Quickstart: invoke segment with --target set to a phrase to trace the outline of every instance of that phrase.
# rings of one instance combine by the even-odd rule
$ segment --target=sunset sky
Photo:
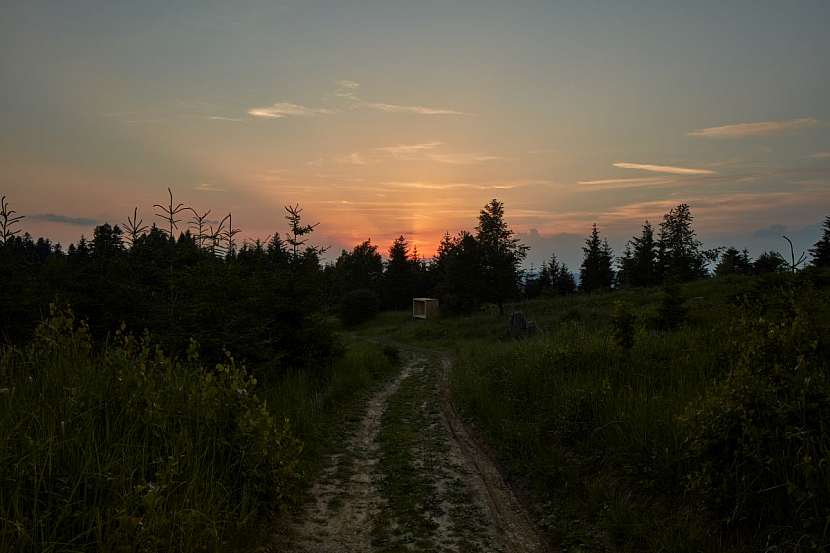
[[[617,252],[647,217],[655,224],[673,204],[689,202],[706,246],[733,245],[752,249],[783,248],[782,231],[804,248],[817,239],[821,220],[830,212],[830,2],[665,2],[313,1],[298,2],[4,2],[0,22],[0,190],[24,216],[26,231],[68,243],[102,222],[121,223],[136,205],[149,222],[153,204],[165,199],[168,185],[182,202],[223,214],[231,210],[245,237],[265,237],[285,227],[281,206],[299,202],[311,222],[320,222],[315,239],[337,251],[370,237],[386,250],[392,238],[403,233],[427,256],[445,231],[473,229],[479,208],[493,196],[505,201],[507,220],[533,248],[534,261],[560,249],[568,263],[578,265],[578,247],[596,221]]]

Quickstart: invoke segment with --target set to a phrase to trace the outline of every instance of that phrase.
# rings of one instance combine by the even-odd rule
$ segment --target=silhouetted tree
[[[113,257],[120,254],[124,251],[122,236],[122,232],[118,225],[112,227],[107,223],[97,226],[94,230],[92,245],[92,252],[95,257],[102,258]]]
[[[383,277],[383,303],[385,307],[396,309],[406,308],[413,296],[417,263],[410,257],[409,246],[404,236],[399,236],[390,247],[388,254],[388,259]]]
[[[758,275],[782,272],[786,270],[787,262],[779,252],[773,251],[764,252],[753,262],[753,273]]]
[[[573,274],[565,263],[561,263],[560,270],[556,280],[556,289],[559,295],[567,295],[575,293],[577,289],[576,281]]]
[[[612,251],[606,240],[601,239],[597,225],[593,224],[591,235],[586,240],[586,244],[583,248],[584,257],[580,273],[580,289],[584,292],[590,292],[612,288],[614,277],[614,272],[612,266]]]
[[[451,239],[447,233],[439,246],[434,264],[435,270],[439,272],[439,278],[435,291],[442,303],[449,311],[462,312],[469,312],[476,308],[486,296],[484,289],[486,284],[482,272],[482,256],[480,244],[473,235],[463,230]]]
[[[147,232],[148,228],[147,226],[143,224],[143,220],[139,216],[137,207],[135,207],[133,217],[128,217],[127,222],[124,226],[126,230],[126,240],[130,247],[132,247],[140,236]]]
[[[353,290],[367,289],[378,293],[380,281],[383,271],[383,264],[381,255],[377,252],[377,246],[372,244],[370,238],[353,248],[351,252],[343,250],[336,261],[335,266],[338,287],[341,295]]]
[[[528,247],[522,244],[509,227],[504,219],[504,207],[502,202],[493,198],[480,212],[478,225],[476,229],[476,238],[480,247],[482,267],[482,271],[486,285],[487,298],[493,301],[498,305],[500,313],[503,313],[505,300],[517,295],[521,279],[521,264],[527,254]]]
[[[168,205],[154,204],[155,208],[159,209],[162,212],[155,214],[168,224],[168,229],[164,229],[172,239],[174,236],[174,231],[178,229],[178,225],[182,220],[177,218],[181,213],[190,209],[181,202],[174,206],[172,190],[168,187],[169,200]]]
[[[548,262],[544,263],[539,273],[538,280],[538,285],[542,293],[562,295],[570,294],[576,291],[576,286],[575,279],[566,264],[560,263],[555,253],[552,253]]]
[[[660,269],[664,278],[676,281],[687,281],[705,277],[707,273],[706,267],[707,253],[703,251],[701,242],[697,239],[693,224],[693,216],[688,205],[684,203],[672,208],[664,217],[664,221],[660,224],[659,251],[659,259]]]
[[[11,209],[4,194],[0,199],[0,245],[6,245],[12,238],[20,233],[20,229],[15,228],[19,223],[25,217],[21,215],[16,215],[16,211]]]
[[[716,276],[723,276],[731,274],[736,274],[747,275],[752,273],[752,264],[747,250],[740,251],[733,247],[728,247],[723,253],[715,269]]]
[[[301,250],[308,242],[306,237],[312,233],[319,223],[311,224],[302,224],[302,209],[297,205],[294,206],[285,206],[286,215],[285,217],[289,224],[289,231],[286,237],[286,241],[291,250],[291,254],[292,260],[296,262],[300,258]],[[316,248],[314,248],[315,253],[322,253]]]
[[[830,216],[827,216],[823,224],[823,233],[821,239],[815,243],[814,247],[809,250],[812,256],[812,265],[815,267],[821,267],[823,268],[830,267]]]
[[[658,256],[659,250],[654,237],[653,227],[647,220],[643,226],[640,236],[633,237],[626,246],[630,249],[630,259],[622,269],[625,271],[625,285],[637,287],[653,286],[659,282],[660,276],[658,268]]]

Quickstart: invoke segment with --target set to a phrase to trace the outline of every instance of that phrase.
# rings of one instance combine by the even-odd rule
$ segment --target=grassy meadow
[[[775,545],[781,550],[823,550],[829,543],[828,461],[830,438],[824,425],[830,414],[827,343],[830,309],[827,290],[817,278],[767,277],[732,277],[689,283],[676,290],[638,289],[602,294],[539,299],[514,305],[540,326],[540,334],[520,341],[508,338],[506,319],[491,308],[469,317],[414,322],[406,313],[384,313],[360,332],[385,334],[398,341],[454,352],[456,362],[450,377],[453,401],[492,449],[514,484],[525,492],[552,541],[572,551],[748,551]]]

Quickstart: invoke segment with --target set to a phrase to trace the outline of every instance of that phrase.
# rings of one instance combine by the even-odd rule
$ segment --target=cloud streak
[[[337,87],[334,93],[335,96],[351,101],[353,109],[362,108],[380,111],[390,113],[409,113],[421,115],[466,115],[466,113],[457,110],[418,105],[406,105],[382,102],[374,102],[365,100],[360,97],[357,92],[360,87],[359,83],[349,80],[341,80],[336,83]]]
[[[643,177],[641,178],[627,178],[578,181],[578,184],[589,188],[592,190],[599,190],[622,189],[635,188],[656,187],[674,184],[676,181],[670,177]]]
[[[410,113],[424,115],[467,115],[463,112],[450,109],[437,108],[415,105],[404,105],[375,102],[364,102],[360,105],[364,107],[389,113]]]
[[[376,148],[375,151],[403,160],[424,160],[447,164],[460,165],[471,165],[496,160],[504,159],[503,157],[487,154],[477,153],[464,153],[440,152],[435,150],[441,147],[443,143],[439,141],[428,142],[412,144],[401,144]]]
[[[314,108],[287,102],[279,102],[270,106],[250,109],[247,113],[252,116],[257,117],[274,119],[295,116],[314,116],[324,114],[330,114],[334,111],[324,108]]]
[[[94,219],[82,217],[76,217],[65,215],[50,213],[44,213],[40,214],[27,215],[27,219],[31,220],[56,223],[74,226],[80,226],[87,227],[96,225],[97,221]]]
[[[798,118],[798,119],[744,123],[706,128],[694,130],[688,133],[689,136],[703,138],[726,139],[734,139],[759,136],[765,136],[795,131],[820,125],[816,118]]]
[[[717,173],[707,169],[689,168],[673,166],[646,164],[623,162],[612,163],[614,167],[639,170],[651,172],[662,173],[677,175],[712,175]]]

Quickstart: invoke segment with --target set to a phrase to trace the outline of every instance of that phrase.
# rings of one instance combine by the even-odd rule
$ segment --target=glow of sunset
[[[248,239],[286,230],[281,206],[300,203],[309,222],[320,222],[315,239],[335,252],[369,238],[386,250],[393,237],[404,234],[423,256],[430,256],[443,233],[474,228],[479,209],[492,197],[505,201],[507,221],[532,248],[531,259],[539,261],[555,249],[573,266],[578,265],[580,243],[596,221],[617,252],[646,218],[657,223],[664,212],[682,201],[690,204],[706,246],[734,244],[754,251],[782,247],[780,236],[785,231],[802,247],[816,240],[819,222],[830,209],[830,32],[830,4],[823,2],[700,2],[670,6],[664,3],[504,2],[346,2],[218,3],[11,2],[0,22],[0,69],[4,90],[0,110],[0,190],[26,218],[24,230],[68,244],[101,222],[122,223],[137,205],[147,221],[170,185],[179,201],[219,214],[230,211]]]

